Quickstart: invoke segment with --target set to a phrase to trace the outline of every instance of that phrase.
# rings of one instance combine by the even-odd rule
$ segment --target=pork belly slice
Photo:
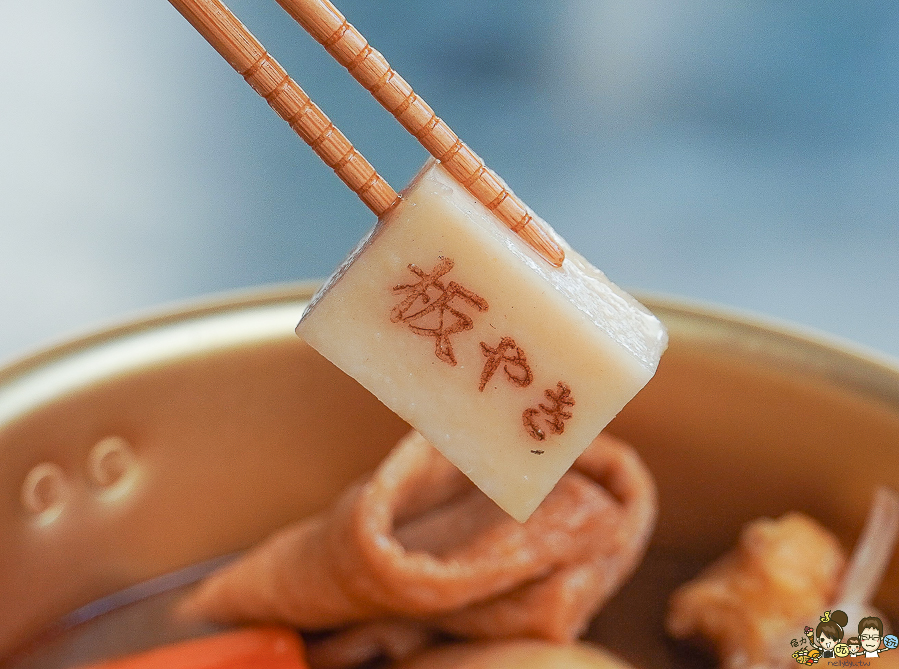
[[[828,606],[836,590],[838,580],[846,565],[846,555],[836,538],[818,523],[804,514],[794,512],[777,519],[763,518],[748,524],[743,530],[737,547],[714,563],[695,579],[676,590],[671,599],[666,624],[670,635],[682,639],[703,639],[715,649],[724,667],[780,666],[782,658],[791,659],[790,639],[801,635],[804,626],[818,618]]]
[[[887,488],[877,488],[865,525],[849,559],[836,536],[811,518],[799,512],[788,513],[777,519],[761,518],[744,526],[738,545],[707,568],[693,580],[678,588],[671,597],[666,623],[672,637],[704,642],[715,650],[725,668],[753,667],[767,669],[791,666],[795,663],[790,651],[806,652],[809,648],[803,635],[809,633],[824,611],[844,611],[849,621],[844,641],[853,636],[851,628],[867,615],[887,618],[870,603],[880,585],[899,539],[899,494]]]

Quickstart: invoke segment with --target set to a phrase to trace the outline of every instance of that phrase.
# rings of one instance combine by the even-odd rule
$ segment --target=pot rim
[[[815,375],[824,379],[849,386],[865,394],[899,407],[899,360],[879,351],[813,328],[751,311],[668,294],[634,291],[635,297],[653,312],[675,333],[674,344],[700,345],[710,353],[752,358],[778,367]],[[15,359],[0,367],[0,425],[10,413],[8,406],[4,411],[4,396],[35,373],[52,368],[55,364],[142,336],[165,332],[175,326],[191,325],[206,320],[214,326],[220,317],[297,304],[295,322],[299,321],[304,303],[309,301],[321,284],[317,279],[217,293],[161,306],[66,339]],[[237,332],[214,341],[182,342],[181,354],[280,336],[287,333],[279,329],[266,332],[257,327],[252,331]],[[129,361],[119,372],[180,355],[155,346],[153,359]],[[74,386],[83,385],[73,378],[68,379]],[[94,379],[103,377],[93,372]]]

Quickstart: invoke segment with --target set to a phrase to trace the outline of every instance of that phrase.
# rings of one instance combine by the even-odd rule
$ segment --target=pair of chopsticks
[[[552,265],[561,267],[565,252],[533,216],[527,206],[505,186],[504,182],[436,115],[430,107],[344,17],[328,0],[278,0],[279,4],[319,42],[365,88],[474,196]],[[261,44],[220,0],[168,0],[215,49],[294,130],[376,216],[380,217],[400,202],[400,197]]]

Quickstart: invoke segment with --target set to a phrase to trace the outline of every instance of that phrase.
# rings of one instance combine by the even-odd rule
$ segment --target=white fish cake
[[[567,255],[562,268],[553,268],[462,187],[435,161],[429,161],[404,193],[404,201],[381,220],[314,297],[296,329],[299,336],[370,391],[417,430],[511,516],[523,523],[592,440],[652,377],[668,341],[661,322],[558,238]]]

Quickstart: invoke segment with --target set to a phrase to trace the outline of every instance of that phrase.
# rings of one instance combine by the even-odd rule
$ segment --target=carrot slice
[[[277,627],[259,628],[246,628],[178,643],[133,655],[83,667],[80,669],[308,669],[301,639],[292,629]]]

